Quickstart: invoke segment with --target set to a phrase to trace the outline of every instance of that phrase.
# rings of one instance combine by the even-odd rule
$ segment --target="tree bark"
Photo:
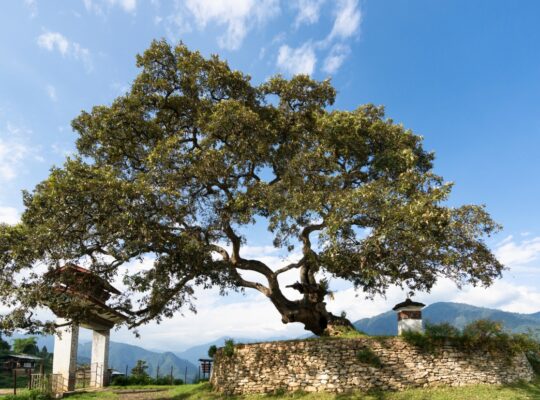
[[[280,293],[272,293],[268,296],[270,300],[281,314],[283,323],[289,323],[296,322],[304,324],[305,330],[310,331],[319,336],[332,336],[337,335],[347,330],[353,330],[355,329],[351,322],[345,317],[337,316],[327,311],[326,304],[323,300],[326,293],[319,285],[315,285],[320,289],[314,293],[304,293],[304,299],[293,301],[287,299]],[[291,285],[297,289],[299,284]]]

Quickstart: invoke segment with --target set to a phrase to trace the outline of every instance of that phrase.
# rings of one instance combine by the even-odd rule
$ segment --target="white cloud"
[[[496,257],[504,264],[511,266],[520,266],[531,262],[540,259],[540,237],[535,237],[528,240],[523,240],[520,242],[516,242],[512,236],[509,236],[499,244],[495,252]]]
[[[311,43],[306,43],[299,48],[293,49],[287,45],[283,45],[279,48],[277,60],[277,66],[282,70],[292,74],[306,74],[311,75],[314,71],[317,59],[313,47]]]
[[[31,155],[30,148],[25,143],[24,136],[26,136],[32,132],[15,126],[8,122],[4,129],[0,131],[0,182],[13,180],[19,174],[21,165],[25,159]]]
[[[0,207],[0,223],[5,223],[10,225],[14,225],[18,223],[20,219],[19,213],[17,209],[12,207]]]
[[[190,20],[194,20],[195,24],[199,30],[203,30],[209,25],[225,26],[225,33],[218,37],[218,45],[223,48],[230,50],[235,50],[239,49],[248,32],[258,26],[265,23],[270,19],[278,14],[280,10],[278,0],[187,0],[183,2],[176,2],[176,12],[168,18],[169,22],[173,24],[182,32],[191,31],[191,27]]]
[[[35,18],[38,14],[37,1],[35,0],[24,0],[24,3],[25,5],[28,9],[30,13],[30,17],[33,18]]]
[[[69,56],[76,60],[83,62],[84,66],[89,73],[93,68],[91,55],[89,50],[83,47],[78,42],[72,42],[63,35],[61,33],[48,31],[40,35],[37,40],[37,44],[41,47],[49,51],[57,51],[64,57]]]
[[[49,97],[53,102],[56,102],[58,100],[57,95],[56,88],[52,85],[47,85],[46,89]]]
[[[297,10],[297,13],[294,25],[298,27],[303,24],[312,24],[316,23],[319,19],[321,7],[325,0],[296,0],[292,3],[292,7]]]
[[[341,44],[337,44],[332,47],[330,52],[327,56],[324,61],[323,67],[323,71],[324,71],[330,74],[334,74],[340,67],[350,52],[350,48],[348,46]]]
[[[57,32],[47,32],[40,35],[37,40],[38,45],[43,48],[49,51],[58,50],[64,57],[68,52],[70,44],[68,40],[61,34]]]
[[[131,13],[135,13],[137,6],[137,0],[83,0],[84,5],[87,11],[92,12],[99,15],[103,15],[107,10],[114,6],[118,6],[126,12]]]
[[[358,32],[362,19],[362,15],[358,0],[338,0],[334,3],[334,21],[330,33],[323,39],[312,43],[308,42],[299,48],[293,49],[286,45],[282,45],[278,51],[278,67],[290,73],[313,73],[317,59],[316,52],[330,49],[325,58],[322,67],[323,72],[334,74],[341,66],[350,53],[350,47],[344,43]],[[320,13],[324,0],[295,0],[292,6],[298,10],[294,25],[298,27],[302,24],[312,24],[318,21]]]
[[[345,39],[350,37],[356,33],[360,25],[362,18],[362,14],[357,0],[338,0],[336,10],[334,24],[331,32],[329,36],[329,40],[337,38]]]

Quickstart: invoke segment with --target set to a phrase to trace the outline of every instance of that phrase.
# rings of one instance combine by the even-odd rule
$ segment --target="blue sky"
[[[51,165],[59,165],[74,148],[75,137],[69,122],[81,112],[99,104],[108,104],[127,89],[137,73],[134,55],[145,50],[153,38],[165,38],[172,42],[179,40],[206,55],[217,53],[234,67],[251,75],[257,84],[274,74],[310,73],[316,80],[330,77],[339,93],[335,108],[352,109],[363,103],[385,104],[388,116],[425,137],[425,147],[436,152],[435,171],[456,184],[450,204],[483,203],[505,230],[489,243],[509,269],[502,280],[489,290],[467,288],[460,292],[448,282],[443,282],[430,294],[419,295],[424,302],[452,300],[522,312],[540,311],[540,215],[538,211],[540,195],[538,153],[540,146],[540,24],[540,3],[533,0],[516,2],[492,0],[461,1],[309,0],[183,0],[179,1],[105,0],[64,1],[23,0],[4,3],[0,20],[0,221],[15,223],[22,209],[21,190],[30,189],[47,175]],[[163,329],[152,325],[142,329],[143,339],[156,348],[174,330],[176,342],[191,343],[229,334],[258,337],[302,334],[300,327],[280,325],[278,314],[255,293],[223,299],[212,292],[200,296],[199,314],[166,322]],[[404,295],[393,289],[386,298],[364,303],[344,282],[333,282],[337,295],[332,309],[346,309],[354,319],[387,310]],[[283,262],[281,254],[270,247],[263,230],[253,229],[250,235],[253,254],[276,264]],[[121,340],[134,341],[129,333],[119,331]],[[192,338],[197,330],[205,330],[204,337]]]

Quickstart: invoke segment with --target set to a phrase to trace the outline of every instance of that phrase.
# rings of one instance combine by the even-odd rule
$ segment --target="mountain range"
[[[121,372],[130,371],[136,364],[137,360],[145,360],[149,368],[147,372],[151,377],[156,377],[158,366],[160,376],[168,376],[172,370],[174,377],[184,379],[186,374],[188,382],[192,381],[198,373],[198,367],[187,360],[180,358],[171,352],[166,352],[160,353],[152,351],[136,346],[128,344],[115,342],[110,342],[109,355],[109,367],[117,370]],[[91,356],[91,342],[80,343],[78,350],[78,362],[83,363],[88,363]]]
[[[488,319],[502,322],[506,329],[513,332],[526,332],[530,330],[540,332],[540,312],[528,314],[515,313],[494,309],[479,307],[461,303],[443,302],[438,302],[425,307],[422,311],[423,321],[435,324],[446,322],[460,329],[470,322],[480,319]],[[373,317],[361,319],[355,322],[353,326],[369,335],[397,335],[397,319],[395,311],[389,311]]]
[[[192,347],[184,351],[175,353],[179,358],[187,360],[196,365],[200,364],[199,363],[198,359],[204,358],[208,358],[208,351],[210,346],[214,345],[218,347],[222,347],[225,341],[231,338],[225,336],[220,338],[213,341]],[[281,337],[272,337],[263,339],[243,338],[232,338],[233,339],[235,343],[254,343],[264,341],[270,341],[289,340],[293,338],[287,337],[279,336]]]
[[[109,349],[109,367],[117,370],[121,372],[130,371],[136,364],[137,360],[145,360],[149,368],[147,371],[150,376],[155,377],[159,365],[159,376],[169,376],[172,366],[173,376],[176,378],[187,379],[188,382],[192,382],[198,375],[198,361],[194,364],[187,360],[180,358],[172,352],[161,352],[151,351],[138,346],[111,341]],[[91,359],[91,342],[88,341],[84,342],[80,342],[78,346],[77,360],[78,364],[89,364]],[[41,349],[44,345],[51,353],[54,349],[54,336],[36,336],[38,347]],[[10,342],[17,338],[29,337],[28,335],[14,334],[13,336],[5,338]]]

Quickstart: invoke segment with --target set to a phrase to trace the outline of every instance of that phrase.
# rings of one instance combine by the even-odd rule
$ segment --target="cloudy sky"
[[[516,2],[493,0],[392,1],[378,0],[177,0],[92,0],[68,1],[24,0],[5,2],[0,17],[0,222],[16,223],[22,210],[21,190],[30,189],[47,175],[51,165],[60,165],[74,147],[75,136],[69,123],[81,111],[98,104],[110,104],[115,97],[125,92],[136,75],[135,55],[145,50],[154,37],[183,42],[206,55],[216,53],[228,60],[231,66],[250,74],[256,84],[275,74],[308,73],[318,80],[330,77],[338,91],[337,108],[352,109],[364,103],[385,104],[389,116],[425,137],[425,147],[436,152],[435,171],[456,184],[450,204],[483,203],[505,229],[488,243],[509,269],[491,289],[465,288],[461,292],[444,280],[430,294],[419,294],[417,298],[429,304],[438,301],[455,301],[525,313],[540,311],[540,165],[540,53],[537,48],[540,41],[540,3],[532,0]],[[222,336],[263,338],[277,336],[296,336],[304,333],[301,326],[281,324],[279,316],[267,301],[256,293],[219,297],[215,291],[198,292],[199,312],[141,328],[142,339],[135,339],[131,333],[120,329],[112,338],[157,349],[177,350]],[[400,290],[391,289],[386,299],[363,300],[344,282],[332,281],[336,296],[328,305],[335,313],[345,309],[352,320],[385,312],[404,297]],[[258,257],[276,266],[285,262],[285,255],[271,247],[265,231],[257,230],[250,237],[249,256]]]

